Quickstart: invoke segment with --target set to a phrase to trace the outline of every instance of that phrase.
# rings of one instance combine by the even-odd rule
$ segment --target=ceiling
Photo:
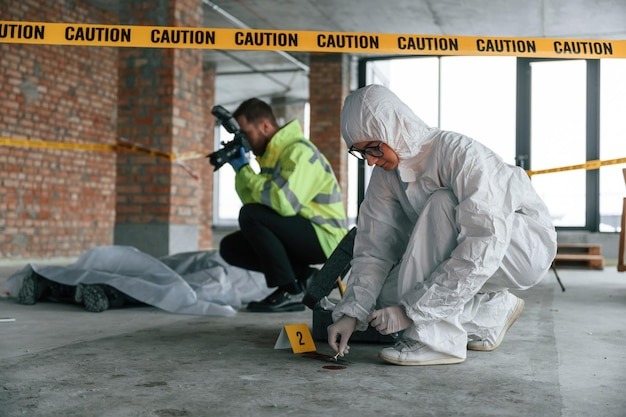
[[[403,33],[439,35],[611,39],[626,39],[626,0],[366,0],[203,0],[205,27],[292,30],[306,30],[379,33]],[[308,81],[307,72],[308,54],[297,53],[238,51],[206,51],[203,60],[217,64],[216,102],[231,108],[244,99],[254,96],[266,99],[280,96],[295,100],[306,100],[308,96]],[[117,13],[117,0],[87,0],[90,4]]]

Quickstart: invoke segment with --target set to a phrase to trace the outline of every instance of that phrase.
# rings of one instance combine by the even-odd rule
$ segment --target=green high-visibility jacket
[[[261,171],[257,174],[248,164],[238,171],[235,178],[236,191],[243,203],[260,203],[270,207],[282,216],[300,215],[311,221],[321,246],[327,258],[347,232],[347,219],[340,188],[329,162],[313,143],[303,137],[302,129],[298,121],[294,120],[283,127],[272,137],[263,155],[256,157]]]

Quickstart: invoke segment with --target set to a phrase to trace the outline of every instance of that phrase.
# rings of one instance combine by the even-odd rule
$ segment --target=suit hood
[[[403,102],[389,89],[380,85],[371,85],[358,89],[346,97],[341,114],[341,129],[344,140],[349,149],[354,143],[373,141],[383,141],[397,153],[400,160],[400,164],[417,156],[421,148],[438,129],[430,127],[424,122]]]

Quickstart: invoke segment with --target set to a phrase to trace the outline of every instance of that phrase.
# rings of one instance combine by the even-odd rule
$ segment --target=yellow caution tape
[[[148,155],[165,159],[172,161],[174,161],[176,158],[174,154],[153,150],[153,149],[132,143],[128,142],[120,142],[116,145],[116,149],[122,149],[127,150],[132,152],[143,153]]]
[[[191,151],[180,154],[170,153],[160,151],[123,140],[119,141],[115,145],[76,143],[53,141],[47,141],[32,139],[20,139],[0,137],[0,146],[41,149],[70,150],[108,152],[126,151],[145,154],[151,156],[169,160],[175,162],[205,157],[207,152]]]
[[[88,24],[9,21],[0,21],[0,43],[91,46],[162,48],[190,48],[236,50],[311,52],[375,54],[502,56],[553,58],[626,58],[626,40],[483,37],[469,36],[443,36],[412,34],[394,34],[347,32],[304,31],[148,26]]]
[[[587,163],[566,166],[548,169],[538,170],[528,170],[526,171],[529,176],[558,172],[562,172],[566,171],[582,169],[589,170],[599,169],[600,167],[605,166],[619,164],[626,164],[626,158],[616,158],[618,159],[604,160],[592,160],[585,162]]]
[[[25,148],[50,149],[63,150],[80,150],[89,151],[108,152],[115,151],[116,149],[115,145],[97,144],[76,143],[62,142],[54,142],[30,139],[16,139],[0,137],[0,145],[7,146]]]
[[[0,137],[0,146],[5,146],[25,148],[48,149],[74,150],[107,152],[125,151],[141,153],[151,156],[166,159],[175,163],[180,163],[183,161],[207,157],[207,152],[195,151],[184,152],[180,154],[158,151],[151,148],[129,142],[123,139],[114,145],[43,141],[31,139],[19,139]],[[526,170],[528,176],[582,169],[589,170],[598,169],[603,166],[619,164],[626,164],[626,158],[618,158],[607,160],[593,160],[580,164],[565,166],[554,168],[538,170]]]

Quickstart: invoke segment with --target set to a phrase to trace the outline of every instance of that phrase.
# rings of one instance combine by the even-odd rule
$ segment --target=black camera
[[[243,132],[241,132],[240,127],[235,118],[225,108],[220,105],[215,105],[211,112],[219,121],[226,131],[235,135],[233,140],[229,142],[220,142],[223,146],[222,148],[206,156],[213,167],[215,171],[232,159],[238,157],[240,147],[244,148],[246,152],[250,151],[252,148],[247,138]]]

